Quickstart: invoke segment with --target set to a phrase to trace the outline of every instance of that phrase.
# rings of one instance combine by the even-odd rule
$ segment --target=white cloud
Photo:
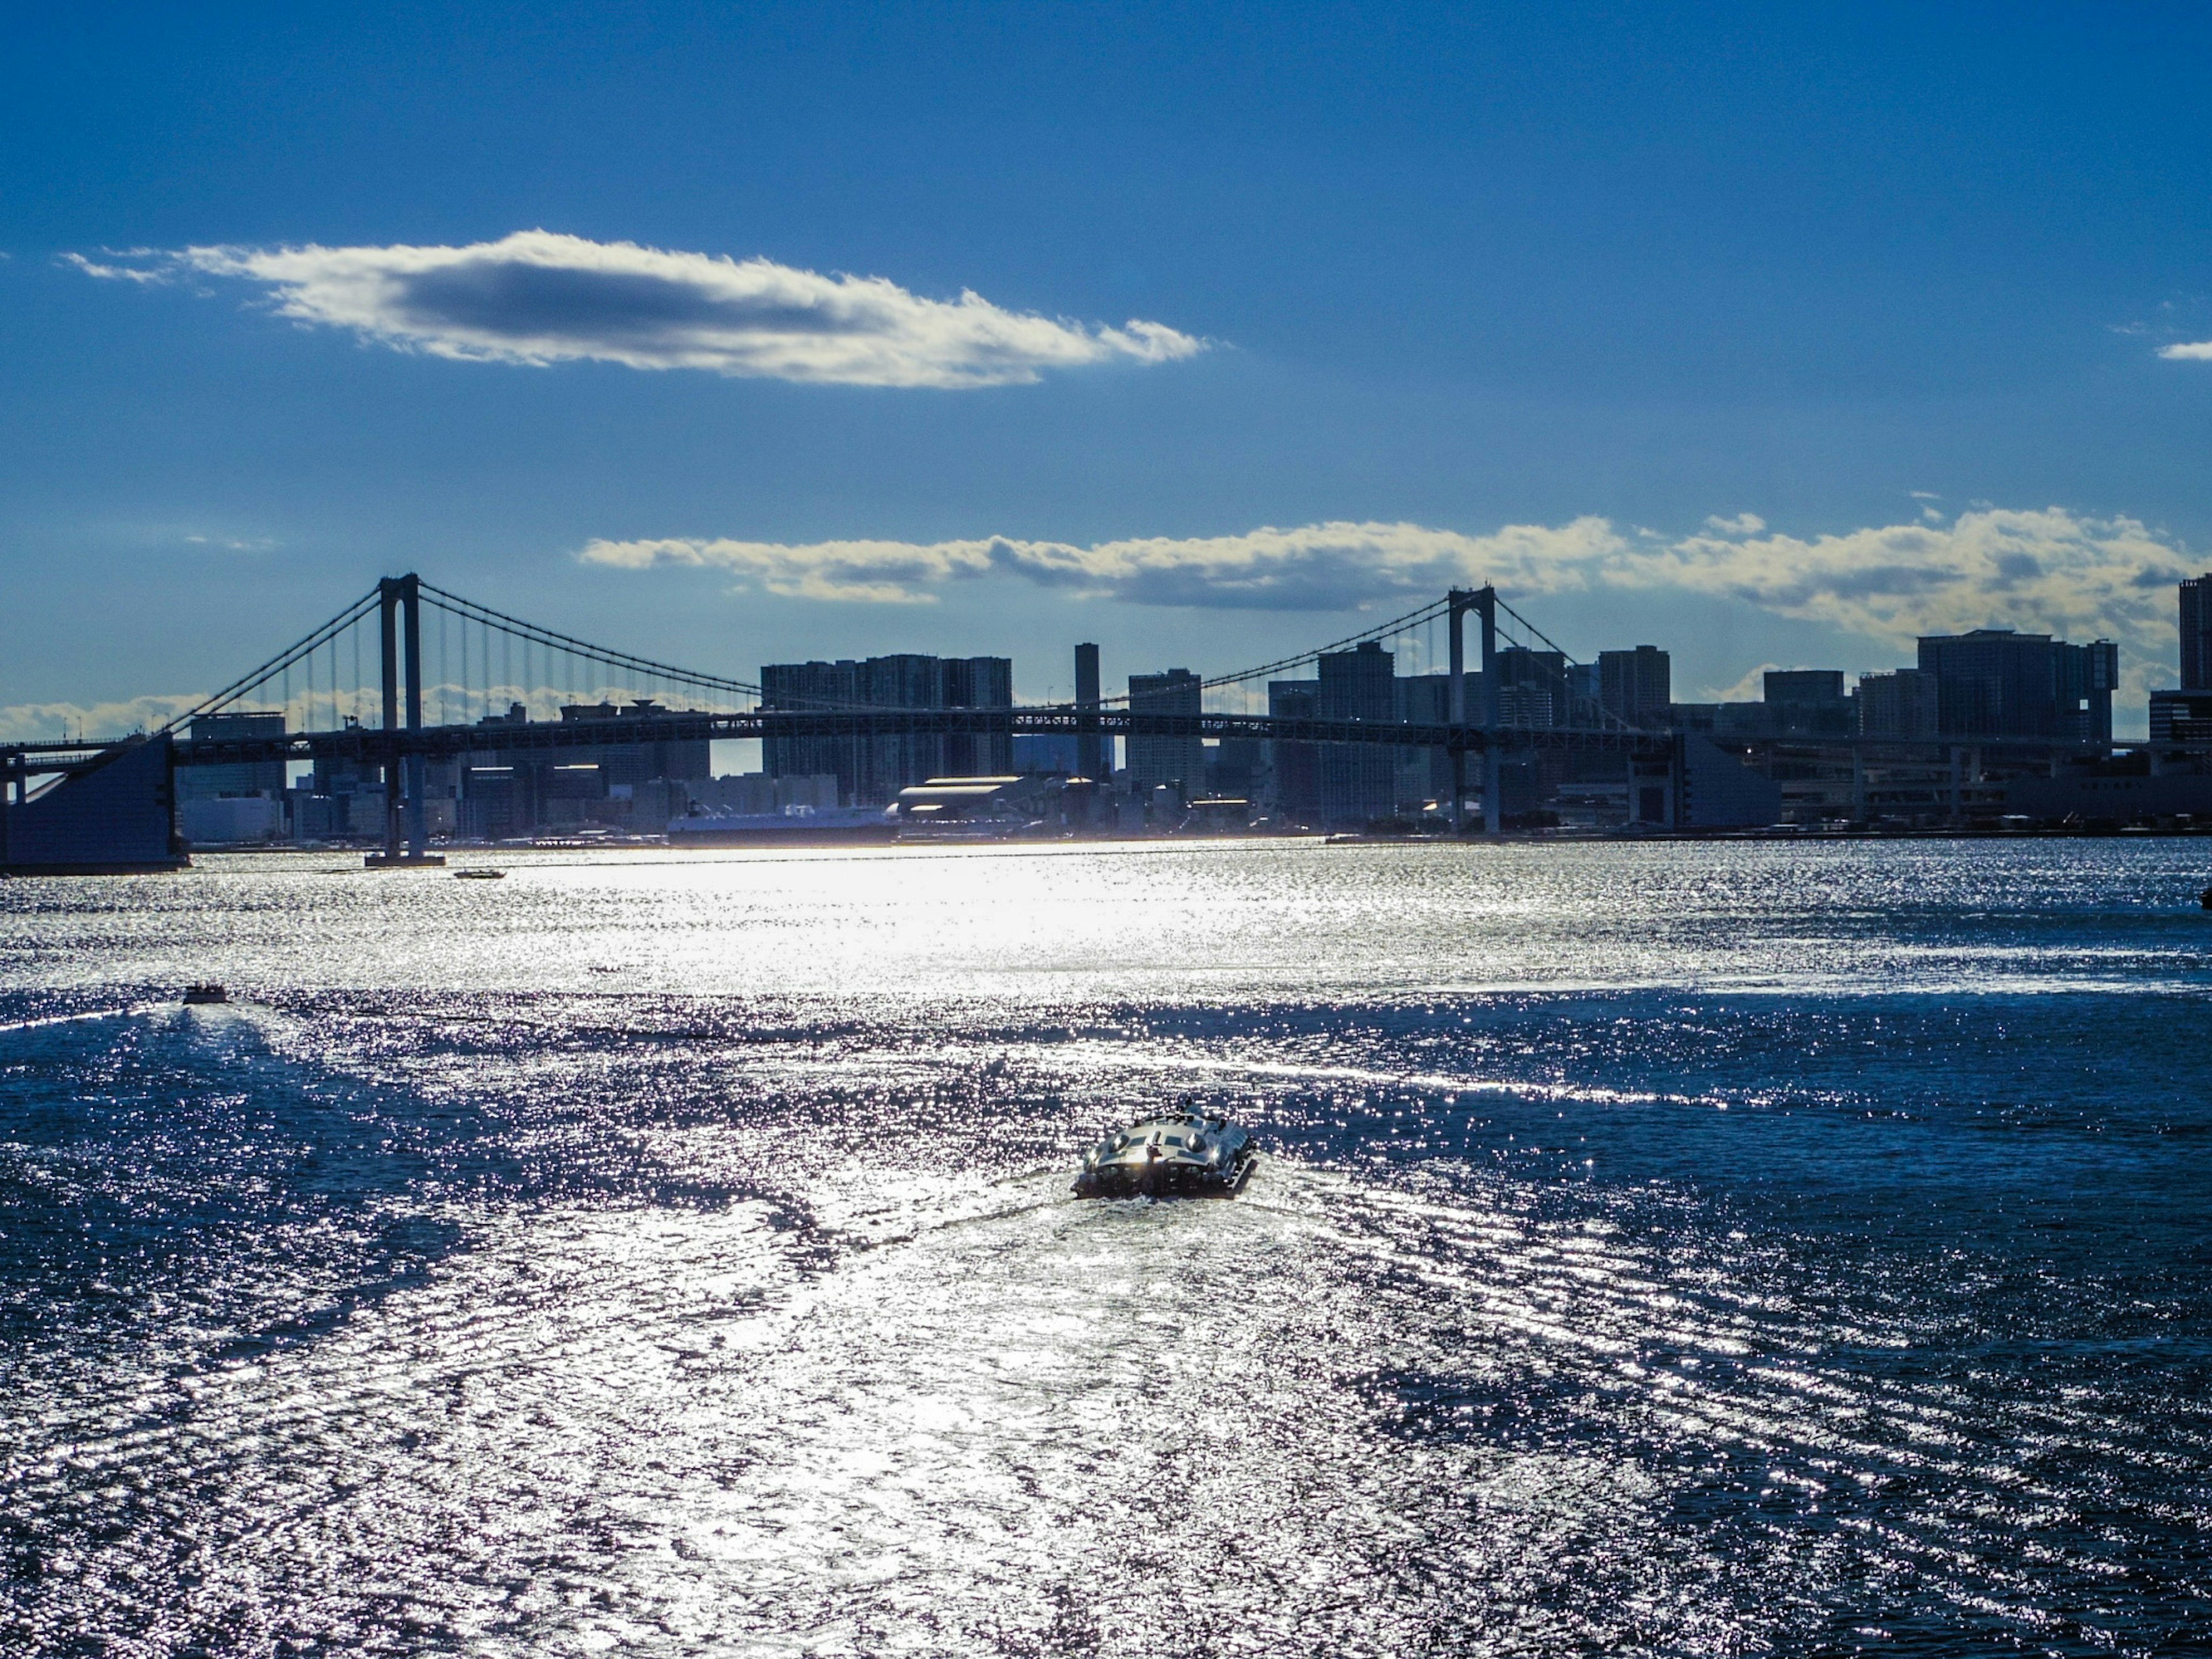
[[[1140,605],[1340,611],[1378,600],[1439,592],[1447,586],[1487,576],[1525,592],[1583,584],[1590,567],[1626,550],[1607,520],[1587,517],[1559,527],[1514,525],[1484,538],[1403,524],[1333,522],[1286,530],[1266,527],[1237,535],[1188,539],[1158,538],[1107,542],[1089,545],[1001,538],[923,544],[854,540],[793,545],[727,539],[593,540],[580,556],[587,562],[635,568],[669,565],[712,567],[732,572],[744,584],[790,597],[884,602],[928,602],[943,582],[1003,574]]]
[[[81,732],[90,738],[118,737],[134,731],[151,731],[200,702],[205,693],[148,696],[89,705],[64,702],[31,703],[0,707],[0,742],[27,742],[75,738]]]
[[[61,256],[62,260],[86,275],[100,280],[126,281],[141,284],[158,284],[173,280],[174,270],[165,264],[149,265],[129,265],[96,262],[76,252],[66,252]],[[148,257],[146,250],[135,250],[109,256],[113,258],[143,258]]]
[[[1157,363],[1194,356],[1207,343],[1158,323],[1132,319],[1119,328],[1006,310],[969,291],[951,301],[921,297],[884,278],[820,274],[768,261],[673,252],[533,230],[466,246],[191,247],[134,269],[68,256],[87,275],[151,282],[187,271],[262,284],[280,313],[304,323],[351,330],[366,339],[453,359],[537,366],[590,358],[644,369],[691,368],[799,382],[957,389],[1035,381],[1043,371],[1116,362]]]
[[[999,538],[928,543],[863,540],[789,544],[730,539],[593,540],[580,553],[584,562],[619,568],[702,567],[729,572],[742,587],[813,599],[928,603],[946,583],[1008,574],[1138,605],[1336,611],[1438,594],[1449,586],[1495,581],[1510,599],[1573,590],[1674,591],[1739,601],[1778,617],[1823,624],[1910,655],[1915,635],[1991,626],[2119,640],[2136,659],[2171,661],[2174,629],[2173,583],[2197,568],[2185,548],[2132,519],[2098,519],[2051,507],[2033,511],[1978,508],[1946,524],[1905,523],[1803,538],[1770,532],[1751,514],[1717,521],[1727,529],[1671,539],[1622,537],[1607,520],[1587,516],[1560,526],[1510,526],[1482,537],[1407,523],[1329,523],[1202,538],[1152,538],[1082,544]]]
[[[2163,359],[2176,361],[2212,361],[2212,341],[2172,343],[2161,348],[2158,355]]]
[[[1766,528],[1765,520],[1754,514],[1745,512],[1732,518],[1709,515],[1705,521],[1705,527],[1718,534],[1737,536],[1755,534]]]
[[[1749,670],[1730,686],[1715,690],[1709,688],[1710,700],[1723,702],[1762,702],[1765,696],[1764,678],[1767,672],[1780,670],[1779,663],[1764,662]]]
[[[2074,637],[2113,636],[2143,655],[2167,651],[2174,629],[2172,584],[2191,571],[2183,549],[2132,519],[2091,519],[2052,507],[2038,511],[1981,510],[1966,513],[1948,526],[1908,523],[1802,539],[1777,533],[1736,540],[1698,534],[1661,548],[1642,549],[1603,573],[1606,580],[1622,586],[1679,589],[1741,600],[1776,615],[1832,625],[1844,631],[1905,647],[1917,635],[2002,625]]]

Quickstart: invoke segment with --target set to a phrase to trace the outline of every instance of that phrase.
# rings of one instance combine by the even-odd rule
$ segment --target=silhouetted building
[[[1206,755],[1202,738],[1194,732],[1186,735],[1144,733],[1137,729],[1137,722],[1147,714],[1194,718],[1202,711],[1202,680],[1187,669],[1173,668],[1163,673],[1132,675],[1128,682],[1132,731],[1126,745],[1126,771],[1133,791],[1170,784],[1181,789],[1186,800],[1206,793]]]
[[[1601,652],[1598,659],[1600,702],[1605,713],[1634,728],[1662,730],[1669,716],[1671,700],[1671,661],[1668,653],[1647,644],[1626,650]]]
[[[500,840],[526,836],[535,829],[538,820],[532,771],[525,766],[467,766],[462,773],[459,822],[462,834],[476,840]]]
[[[1592,728],[1601,724],[1601,686],[1600,665],[1594,663],[1568,663],[1565,672],[1570,703],[1569,725]]]
[[[1788,738],[1840,738],[1852,735],[1855,713],[1844,689],[1842,670],[1770,670],[1763,675],[1763,697],[1768,709],[1771,736]]]
[[[562,765],[592,765],[599,767],[607,787],[631,787],[657,780],[705,780],[712,775],[708,739],[637,738],[623,735],[622,726],[673,713],[650,699],[640,699],[624,706],[606,702],[563,705],[560,712],[562,725],[605,726],[606,741],[543,751],[546,762]]]
[[[1265,774],[1263,744],[1256,738],[1224,738],[1208,752],[1206,794],[1214,801],[1236,800],[1249,804]]]
[[[1096,714],[1102,702],[1099,647],[1096,643],[1079,643],[1075,648],[1075,699],[1079,713]],[[1076,762],[1079,775],[1101,783],[1109,778],[1111,769],[1107,758],[1107,745],[1095,729],[1086,728],[1079,731]]]
[[[765,665],[761,672],[764,709],[815,712],[852,710],[1011,709],[1012,660],[1000,658],[943,659],[920,653],[902,653],[865,659]],[[1002,730],[981,733],[892,732],[873,735],[775,737],[763,742],[764,769],[773,776],[834,773],[848,801],[880,805],[932,776],[1007,775],[1012,769],[1011,732]]]
[[[1293,823],[1313,825],[1322,821],[1320,744],[1304,741],[1276,739],[1270,744],[1274,800],[1278,813]],[[1289,720],[1316,718],[1318,704],[1318,682],[1311,680],[1273,681],[1268,684],[1268,715]]]
[[[1939,732],[1938,685],[1935,675],[1909,668],[1891,672],[1861,675],[1852,696],[1857,735],[1866,738],[1904,741],[1933,739]]]
[[[178,801],[251,797],[281,799],[287,787],[287,763],[281,760],[240,761],[178,768],[174,780]],[[193,742],[256,740],[284,737],[288,730],[283,713],[220,713],[194,716],[189,725],[189,736]]]
[[[2179,611],[2181,689],[2188,690],[2212,690],[2212,573],[2202,578],[2183,580],[2179,586]]]
[[[1401,805],[1430,802],[1448,803],[1453,784],[1449,752],[1438,747],[1407,745],[1395,752],[1395,794]],[[1432,673],[1398,678],[1395,684],[1398,719],[1412,725],[1442,726],[1449,724],[1449,674]],[[1468,717],[1470,724],[1480,726],[1481,714],[1480,675],[1468,675]]]
[[[1569,665],[1562,653],[1507,646],[1498,650],[1494,656],[1499,684],[1499,718],[1501,724],[1512,726],[1548,728],[1571,725],[1572,703],[1568,678]],[[1479,718],[1471,708],[1470,718]]]
[[[2149,696],[2149,740],[2154,744],[2172,744],[2200,749],[2212,749],[2212,689],[2191,690],[2153,690]]]
[[[1390,724],[1398,720],[1394,655],[1376,641],[1367,641],[1350,651],[1322,653],[1317,659],[1316,714],[1319,719]],[[1392,815],[1395,805],[1395,750],[1377,744],[1329,744],[1322,746],[1320,765],[1321,812],[1328,823],[1355,825]]]
[[[2118,677],[2117,647],[2110,641],[2075,647],[2045,635],[2026,635],[2008,629],[1978,629],[1964,635],[1920,638],[1918,668],[1936,678],[1940,735],[1948,739],[2013,739],[2107,744],[2112,737],[2111,698]]]

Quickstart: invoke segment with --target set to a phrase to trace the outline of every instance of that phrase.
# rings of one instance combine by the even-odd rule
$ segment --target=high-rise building
[[[1664,728],[1671,705],[1671,659],[1666,651],[1644,644],[1632,649],[1601,652],[1598,657],[1600,703],[1608,715],[1632,727],[1654,730]]]
[[[1202,711],[1202,679],[1187,669],[1171,668],[1162,673],[1131,675],[1128,681],[1132,732],[1127,740],[1126,769],[1131,788],[1144,790],[1164,785],[1180,788],[1186,800],[1200,797],[1206,787],[1206,756],[1203,740],[1194,730],[1187,735],[1143,732],[1134,728],[1146,714],[1195,719]]]
[[[1319,658],[1315,712],[1318,719],[1390,724],[1399,720],[1394,655],[1376,641],[1366,641],[1350,651],[1322,653]],[[1322,746],[1320,764],[1321,815],[1327,823],[1356,826],[1392,814],[1395,807],[1395,757],[1393,749],[1378,744],[1329,744]]]
[[[1961,635],[1923,636],[1918,641],[1918,668],[1936,678],[1939,735],[1950,739],[1991,738],[2098,744],[2111,741],[2111,696],[2118,678],[2117,646],[2107,641],[2075,647],[2045,635],[2023,635],[2009,629],[1978,629]]]
[[[949,659],[921,653],[900,653],[864,659],[765,665],[761,672],[765,709],[823,712],[869,708],[901,710],[1012,708],[1012,665],[1009,659],[982,657]],[[835,774],[845,799],[856,804],[882,804],[934,776],[1006,775],[1012,768],[1011,732],[1004,729],[977,733],[892,732],[868,736],[834,735],[773,738],[763,743],[764,769],[772,776]]]
[[[2212,690],[2212,573],[2202,578],[2185,580],[2179,584],[2179,607],[2181,689],[2191,690]]]
[[[1086,714],[1095,719],[1102,700],[1099,647],[1097,644],[1085,642],[1075,646],[1075,697],[1080,722]],[[1109,779],[1111,769],[1107,763],[1107,748],[1094,724],[1079,728],[1076,766],[1080,775],[1102,783]]]
[[[1937,736],[1939,714],[1936,677],[1911,668],[1892,672],[1863,674],[1858,680],[1852,698],[1856,733],[1864,738],[1905,741],[1929,739]]]
[[[1844,689],[1844,672],[1839,670],[1769,670],[1763,676],[1763,694],[1771,736],[1803,738],[1844,738],[1851,735],[1854,721],[1853,707]]]
[[[258,796],[280,800],[287,787],[287,763],[277,760],[213,763],[179,768],[175,776],[175,794],[179,801]],[[285,736],[288,727],[283,713],[220,713],[194,716],[188,730],[192,742],[256,740]]]
[[[1013,702],[1011,659],[992,657],[945,659],[945,705],[950,708],[1011,709]],[[999,776],[1012,772],[1011,726],[992,731],[947,734],[936,775]]]
[[[1565,670],[1569,699],[1569,725],[1582,727],[1595,726],[1601,723],[1601,680],[1599,665],[1595,663],[1569,663]]]
[[[764,665],[761,672],[764,709],[825,712],[858,708],[863,703],[862,663],[853,659]],[[851,736],[771,737],[763,742],[763,771],[774,777],[830,774],[838,777],[840,791],[848,802],[859,798],[861,742]]]
[[[1563,653],[1506,646],[1494,654],[1499,684],[1499,720],[1505,726],[1547,728],[1571,724],[1571,707],[1568,665]]]
[[[1273,800],[1277,811],[1292,824],[1314,825],[1321,822],[1320,745],[1314,743],[1278,738],[1270,743]],[[1268,682],[1268,714],[1279,720],[1315,719],[1317,715],[1318,683],[1311,680]]]
[[[1408,745],[1397,750],[1393,759],[1396,772],[1395,793],[1400,801],[1449,802],[1452,787],[1451,758],[1449,751],[1437,747]],[[1398,718],[1405,723],[1425,726],[1448,726],[1450,717],[1449,673],[1431,673],[1398,678],[1395,684]],[[1467,690],[1469,724],[1480,724],[1480,676],[1470,673]]]

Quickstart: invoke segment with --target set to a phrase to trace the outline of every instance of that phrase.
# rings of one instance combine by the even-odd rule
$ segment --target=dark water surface
[[[2207,1650],[2212,1600],[2212,917],[2195,908],[2212,844],[2175,842],[1413,849],[1286,846],[510,860],[505,883],[359,872],[337,859],[220,859],[180,878],[0,884],[0,1650],[42,1653],[934,1654],[2174,1653]],[[1065,1194],[1079,1149],[1113,1120],[1179,1097],[1236,1113],[1272,1155],[1231,1204],[1079,1204]],[[251,1000],[184,1011],[173,988],[207,976]]]

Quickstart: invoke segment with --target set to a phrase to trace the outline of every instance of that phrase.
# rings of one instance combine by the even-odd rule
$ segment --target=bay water
[[[365,871],[342,855],[215,856],[180,876],[0,883],[0,1650],[40,1654],[930,1655],[2155,1653],[2212,1650],[2212,842],[2141,840],[1409,847],[1269,842],[771,853],[501,854],[504,881]],[[1081,1149],[1120,1121],[1181,1103],[1249,1126],[1266,1158],[1232,1202],[1081,1203],[1067,1189]],[[180,1006],[193,980],[225,981],[229,1006]]]

